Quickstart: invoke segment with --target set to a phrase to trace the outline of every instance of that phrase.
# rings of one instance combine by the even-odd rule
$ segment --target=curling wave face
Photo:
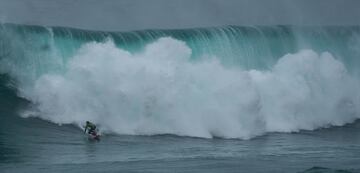
[[[103,43],[92,42],[82,46],[68,64],[66,73],[62,75],[44,74],[36,81],[33,88],[22,91],[24,96],[38,105],[38,116],[56,123],[75,123],[80,124],[87,120],[97,123],[104,130],[111,133],[148,135],[159,134],[171,134],[210,138],[214,136],[228,138],[240,138],[247,139],[268,132],[288,132],[297,131],[302,129],[311,130],[332,125],[342,125],[353,121],[359,117],[360,97],[358,90],[359,81],[350,76],[342,63],[334,59],[332,55],[326,52],[318,54],[311,50],[304,50],[294,54],[288,54],[280,59],[270,71],[247,70],[226,68],[215,58],[195,63],[189,61],[191,54],[191,50],[184,42],[170,38],[162,38],[148,45],[143,52],[134,54],[118,48],[111,40]]]
[[[50,42],[44,46],[35,48],[23,43],[12,42],[12,45],[1,45],[3,51],[22,44],[22,53],[17,53],[2,51],[2,56],[0,60],[1,72],[9,74],[18,81],[18,94],[34,103],[33,109],[24,112],[23,117],[35,116],[59,124],[81,124],[88,119],[99,125],[103,132],[110,133],[138,135],[170,134],[208,138],[215,137],[248,139],[269,132],[292,132],[302,130],[312,130],[333,125],[341,125],[352,122],[360,117],[360,94],[358,90],[360,83],[354,69],[350,72],[348,68],[351,64],[344,64],[344,57],[340,57],[328,52],[309,49],[303,49],[277,57],[260,57],[264,54],[252,55],[263,68],[252,68],[255,66],[232,66],[222,60],[233,59],[240,52],[231,55],[224,53],[199,53],[198,47],[207,41],[203,40],[195,46],[177,38],[166,36],[157,38],[144,44],[144,48],[132,50],[121,48],[111,36],[103,40],[93,39],[82,43],[74,41],[72,46],[61,43],[73,38],[61,39],[54,37],[57,41],[38,38],[43,35],[32,35],[35,42]],[[240,58],[242,63],[247,58]],[[286,51],[281,46],[279,50]],[[35,49],[41,49],[34,54]],[[50,35],[54,33],[49,29]],[[351,48],[355,53],[357,49]],[[16,32],[15,37],[20,37]]]

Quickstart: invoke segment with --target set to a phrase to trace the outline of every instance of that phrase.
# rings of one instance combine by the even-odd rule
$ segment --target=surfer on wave
[[[84,132],[86,133],[87,130],[88,132],[88,134],[95,134],[96,136],[96,125],[88,121],[86,121],[86,124]]]

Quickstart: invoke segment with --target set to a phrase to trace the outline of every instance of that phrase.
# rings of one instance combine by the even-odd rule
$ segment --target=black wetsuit
[[[92,124],[93,123],[88,123],[87,125],[86,123],[85,129],[85,133],[88,128],[88,134],[92,134],[97,132],[95,131],[96,129],[96,125]]]

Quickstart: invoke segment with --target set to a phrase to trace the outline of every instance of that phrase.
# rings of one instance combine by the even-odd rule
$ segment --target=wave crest
[[[83,45],[66,66],[65,74],[45,74],[36,80],[34,87],[23,90],[23,95],[37,104],[39,113],[33,115],[57,123],[70,123],[81,124],[87,120],[95,122],[105,132],[112,133],[137,135],[170,134],[208,138],[215,137],[246,139],[269,132],[291,132],[304,129],[311,130],[332,125],[340,125],[351,122],[359,117],[360,97],[357,91],[359,84],[358,80],[349,75],[344,65],[330,54],[326,52],[319,54],[311,50],[304,50],[294,54],[288,54],[281,58],[271,70],[264,71],[225,67],[215,58],[209,58],[195,62],[191,61],[191,49],[183,42],[166,36],[146,46],[142,52],[132,53],[117,47],[111,40],[101,43],[93,42]]]

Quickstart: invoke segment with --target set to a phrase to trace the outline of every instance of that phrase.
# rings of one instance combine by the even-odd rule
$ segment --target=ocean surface
[[[61,27],[33,26],[10,24],[0,24],[0,172],[195,172],[302,172],[306,173],[351,172],[360,172],[360,26],[238,26],[168,30],[147,30],[127,32],[114,32],[92,31]],[[81,128],[87,120],[96,123],[102,135],[100,142],[89,141]]]

